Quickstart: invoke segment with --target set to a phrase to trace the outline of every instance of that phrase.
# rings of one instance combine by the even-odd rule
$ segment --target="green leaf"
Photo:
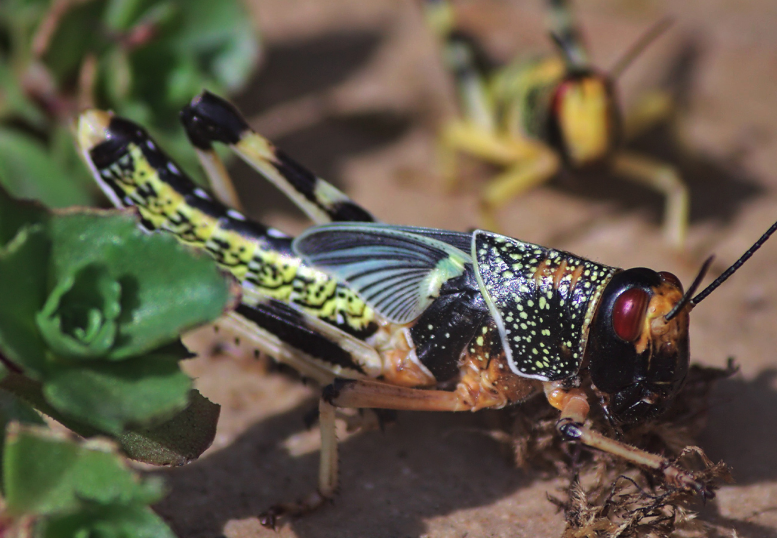
[[[8,392],[0,390],[0,428],[3,432],[10,421],[14,421],[22,423],[31,424],[45,425],[45,421],[41,417],[35,410],[26,403]]]
[[[35,526],[36,536],[43,538],[85,538],[89,537],[110,538],[175,538],[175,536],[161,518],[148,508],[134,505],[130,506],[95,506],[84,509],[74,514],[46,518]]]
[[[230,300],[230,284],[210,258],[194,254],[168,234],[147,234],[138,229],[136,218],[127,213],[113,213],[109,218],[103,213],[65,215],[52,220],[52,276],[55,281],[74,274],[88,264],[99,263],[104,265],[109,273],[121,286],[121,313],[118,319],[119,327],[115,345],[109,354],[111,359],[122,359],[142,354],[176,338],[183,331],[220,317]]]
[[[21,85],[20,77],[15,76],[10,64],[4,61],[0,57],[0,120],[11,118],[21,119],[33,126],[39,128],[45,128],[47,121],[44,114],[26,94]]]
[[[134,428],[121,434],[118,440],[128,457],[154,465],[177,466],[186,464],[198,458],[214,441],[220,410],[220,406],[211,402],[194,389],[190,395],[190,404],[186,409],[169,420],[153,428],[146,429]]]
[[[76,77],[79,69],[86,55],[91,52],[100,52],[108,46],[106,32],[102,30],[100,22],[104,6],[104,2],[89,1],[72,4],[59,22],[48,47],[44,59],[45,63],[60,86],[63,86]]]
[[[118,328],[117,319],[121,311],[120,299],[121,293],[121,285],[109,275],[105,266],[94,264],[82,268],[75,276],[68,275],[59,280],[43,307],[36,315],[36,322],[43,338],[57,356],[79,360],[105,357],[113,346]]]
[[[90,172],[84,164],[83,160],[74,142],[71,124],[56,124],[48,127],[49,144],[48,148],[52,159],[70,179],[70,188],[78,192],[78,196],[84,200],[78,205],[95,205],[98,188]]]
[[[25,226],[7,246],[0,250],[0,354],[13,363],[28,370],[28,375],[39,378],[45,367],[45,344],[41,337],[35,324],[35,315],[44,304],[46,293],[47,266],[50,249],[50,244],[41,225]]]
[[[183,13],[185,20],[177,34],[172,38],[178,54],[191,53],[196,59],[197,64],[203,66],[203,74],[207,73],[227,90],[234,91],[243,85],[257,63],[259,56],[259,43],[250,16],[241,2],[214,2],[207,0],[195,0],[187,3],[187,8]]]
[[[24,227],[36,224],[42,224],[48,222],[49,214],[44,207],[37,203],[14,199],[0,185],[0,248],[5,247],[20,231]]]
[[[128,424],[145,425],[154,425],[173,416],[187,407],[192,380],[181,371],[178,364],[180,357],[152,354],[116,363],[97,362],[81,363],[77,366],[63,367],[53,373],[44,381],[43,392],[47,401],[67,415],[102,431],[118,435]]]
[[[88,205],[92,198],[83,190],[76,187],[69,174],[56,162],[52,158],[47,147],[40,141],[26,133],[5,127],[0,127],[0,181],[15,197],[39,200],[49,207],[63,207],[75,205]]]
[[[109,0],[103,14],[103,21],[106,26],[114,31],[125,31],[131,28],[138,20],[141,14],[150,4],[150,0]]]
[[[0,432],[2,432],[2,438],[0,441],[0,462],[5,448],[5,432],[10,422],[16,422],[24,424],[41,425],[45,425],[45,422],[39,414],[30,406],[22,400],[10,393],[0,390]],[[0,465],[0,483],[2,483],[2,468]]]
[[[79,445],[69,438],[38,427],[12,425],[8,430],[3,461],[6,510],[11,516],[28,515],[43,515],[74,511],[96,503],[125,505],[153,503],[165,494],[161,480],[154,477],[140,480],[113,451],[113,445],[104,441],[89,441]]]
[[[206,87],[218,92],[237,89],[243,85],[257,64],[259,55],[259,45],[256,32],[242,2],[233,1],[213,2],[209,0],[191,0],[169,24],[164,24],[160,30],[158,38],[132,52],[130,56],[134,80],[132,96],[133,100],[147,103],[154,111],[158,127],[164,125],[164,118],[170,118],[194,95]],[[121,103],[110,103],[118,108]]]
[[[197,390],[191,390],[190,395],[190,405],[182,412],[165,422],[151,428],[141,428],[133,425],[115,438],[126,455],[133,459],[155,465],[183,465],[199,457],[211,444],[215,436],[220,407],[206,399]],[[8,391],[83,437],[89,438],[100,434],[99,430],[62,414],[48,403],[43,396],[41,383],[29,379],[19,374],[9,373],[0,383],[1,388]]]

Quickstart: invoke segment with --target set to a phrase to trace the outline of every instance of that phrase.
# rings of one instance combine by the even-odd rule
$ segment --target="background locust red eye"
[[[613,306],[612,317],[612,325],[614,330],[618,337],[628,342],[635,341],[640,335],[649,300],[649,294],[645,290],[638,288],[631,288],[618,296]]]

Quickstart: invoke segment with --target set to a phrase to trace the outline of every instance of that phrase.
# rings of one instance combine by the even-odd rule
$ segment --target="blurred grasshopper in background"
[[[673,166],[622,149],[622,142],[634,137],[667,116],[671,109],[669,97],[661,92],[648,93],[627,117],[623,117],[617,103],[614,82],[635,57],[668,26],[668,21],[661,21],[638,40],[607,73],[592,66],[567,0],[549,0],[550,35],[558,49],[558,55],[516,60],[501,68],[492,68],[476,39],[457,28],[454,7],[446,0],[425,0],[424,7],[428,24],[442,42],[444,62],[455,82],[461,116],[446,123],[441,130],[439,144],[442,171],[448,188],[455,186],[457,172],[456,153],[461,152],[507,168],[486,186],[481,198],[482,221],[486,228],[498,229],[494,212],[513,197],[550,179],[563,167],[574,170],[602,168],[610,170],[613,175],[630,179],[657,191],[665,197],[664,232],[669,243],[678,248],[684,244],[689,218],[689,196],[685,185]]]
[[[382,224],[338,190],[303,168],[255,132],[232,105],[206,91],[182,111],[181,119],[219,198],[196,186],[157,146],[142,127],[106,112],[90,110],[80,116],[78,142],[95,178],[117,207],[137,206],[145,229],[172,232],[185,244],[204,249],[243,284],[242,305],[219,321],[219,328],[325,386],[319,404],[322,447],[318,490],[300,502],[272,506],[263,516],[263,523],[273,527],[279,515],[308,513],[335,495],[338,483],[335,407],[465,412],[504,407],[542,393],[560,413],[556,428],[562,437],[612,454],[653,471],[672,487],[692,490],[711,498],[710,486],[668,459],[609,438],[593,429],[587,418],[591,405],[600,405],[613,427],[635,425],[665,412],[683,384],[689,367],[689,311],[727,278],[777,229],[777,223],[735,264],[704,291],[694,296],[709,261],[686,293],[675,275],[643,268],[622,270],[567,253],[481,230],[468,233]],[[282,190],[317,224],[295,238],[251,220],[233,208],[236,201],[230,180],[211,144],[225,143],[258,172]]]

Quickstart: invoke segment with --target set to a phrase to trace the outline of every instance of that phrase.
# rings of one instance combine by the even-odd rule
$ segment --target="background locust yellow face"
[[[553,108],[551,114],[551,135],[559,145],[562,152],[575,168],[596,163],[609,155],[617,143],[618,118],[611,84],[603,77],[592,75],[570,77],[559,84],[553,97]]]

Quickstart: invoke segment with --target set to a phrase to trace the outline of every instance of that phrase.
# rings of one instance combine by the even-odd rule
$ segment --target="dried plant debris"
[[[660,482],[656,483],[651,480],[652,476],[639,471],[629,470],[612,478],[613,470],[604,464],[582,479],[575,475],[565,493],[566,499],[548,498],[563,510],[567,524],[562,538],[637,537],[665,537],[676,531],[683,531],[683,536],[707,536],[707,529],[704,523],[696,520],[694,512],[688,508],[697,498],[693,493],[671,488]],[[698,447],[687,447],[679,458],[687,468],[693,460],[703,468],[693,473],[695,478],[709,484],[719,481],[730,481],[730,476],[727,466],[721,462],[713,464]]]
[[[681,529],[686,536],[706,536],[703,523],[697,521],[689,506],[698,500],[694,494],[670,488],[648,471],[636,468],[609,454],[584,450],[560,440],[555,429],[557,413],[538,398],[519,407],[512,418],[510,439],[516,463],[520,466],[530,466],[569,476],[570,482],[560,498],[548,497],[563,510],[568,524],[562,538],[635,537],[663,537]],[[714,489],[718,483],[732,480],[727,467],[722,461],[714,465],[694,443],[694,438],[704,427],[708,409],[710,392],[716,381],[733,375],[737,369],[730,360],[726,370],[695,365],[691,367],[685,387],[678,396],[672,411],[658,421],[641,425],[628,431],[616,431],[603,416],[592,415],[592,420],[603,432],[650,451],[674,456],[685,468],[694,469],[694,476]]]

